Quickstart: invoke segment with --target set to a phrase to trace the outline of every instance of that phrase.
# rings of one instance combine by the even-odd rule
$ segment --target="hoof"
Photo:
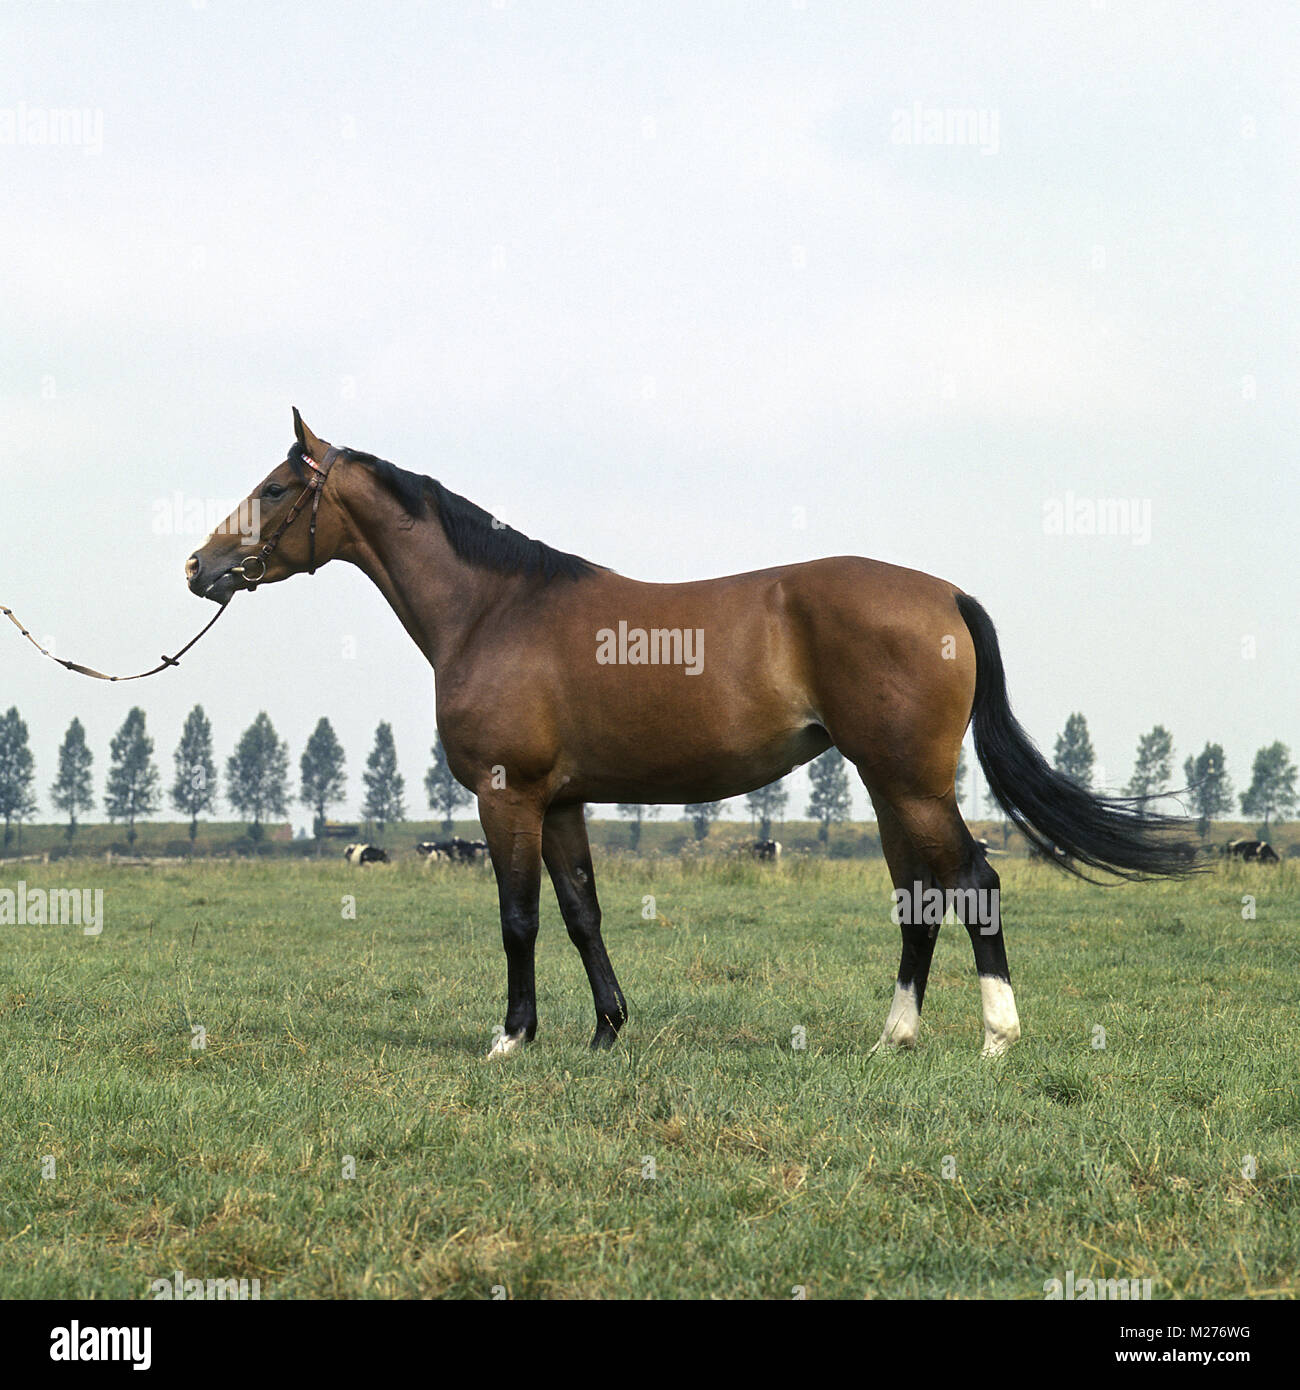
[[[1013,1033],[994,1033],[986,1032],[984,1044],[980,1056],[986,1058],[994,1058],[1003,1056],[1009,1051],[1012,1045],[1019,1037],[1019,1031],[1018,1026]]]
[[[486,1059],[508,1056],[520,1048],[528,1040],[523,1032],[513,1035],[502,1033],[495,1041],[486,1054]]]
[[[980,981],[985,1029],[984,1045],[981,1054],[985,1057],[1001,1057],[1021,1035],[1021,1028],[1012,990],[1008,982],[994,977],[981,977]]]
[[[920,1014],[914,987],[896,984],[893,1002],[882,1034],[869,1055],[873,1055],[882,1048],[898,1050],[912,1050],[916,1045],[919,1032]]]

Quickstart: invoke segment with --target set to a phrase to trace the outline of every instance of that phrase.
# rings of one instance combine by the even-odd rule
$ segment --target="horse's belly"
[[[679,804],[718,801],[749,792],[776,781],[830,747],[829,737],[819,725],[809,724],[739,746],[705,741],[697,743],[690,736],[653,743],[626,744],[614,739],[607,748],[593,747],[584,751],[566,788],[583,800],[608,803]]]

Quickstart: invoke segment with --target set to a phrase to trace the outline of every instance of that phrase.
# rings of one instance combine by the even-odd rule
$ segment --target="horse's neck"
[[[498,597],[501,577],[467,564],[454,553],[435,510],[419,520],[408,517],[397,502],[372,485],[345,498],[349,536],[338,555],[361,569],[377,586],[406,629],[436,671],[447,664],[479,620],[485,608]]]

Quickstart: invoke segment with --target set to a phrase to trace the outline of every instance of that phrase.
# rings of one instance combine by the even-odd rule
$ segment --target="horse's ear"
[[[293,406],[293,414],[295,435],[298,442],[303,448],[315,461],[319,462],[328,449],[328,445],[319,439],[309,428],[302,419],[297,408]]]

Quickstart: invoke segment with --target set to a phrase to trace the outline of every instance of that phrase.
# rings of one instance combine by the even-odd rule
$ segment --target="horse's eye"
[[[285,489],[282,485],[273,482],[267,484],[264,489],[264,496],[270,499],[275,499],[280,497],[285,494]]]

